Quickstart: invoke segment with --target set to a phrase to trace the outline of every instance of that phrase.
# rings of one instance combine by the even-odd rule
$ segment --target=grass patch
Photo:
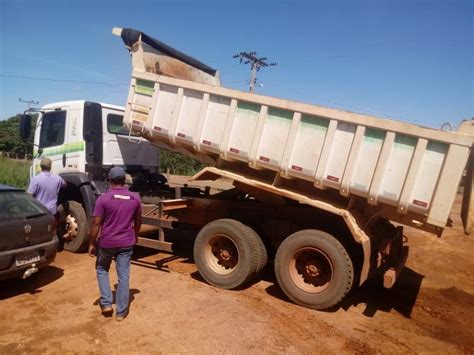
[[[31,161],[14,160],[4,157],[0,157],[0,184],[4,184],[13,186],[24,189],[28,188],[29,178],[29,170],[31,165]],[[198,161],[178,153],[164,150],[161,150],[161,162],[160,171],[163,173],[168,172],[172,174],[185,175],[193,175],[204,167],[199,161]]]
[[[28,185],[29,181],[29,170],[31,163],[30,161],[18,161],[9,159],[4,157],[0,157],[0,184],[4,184],[14,186],[19,188],[26,189]]]

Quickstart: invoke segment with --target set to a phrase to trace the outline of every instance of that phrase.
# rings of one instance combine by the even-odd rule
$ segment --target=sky
[[[164,1],[118,1],[0,0],[0,120],[24,111],[28,105],[18,99],[39,101],[39,106],[58,101],[83,99],[125,106],[131,71],[130,57],[121,40],[110,33],[113,27],[135,28],[219,70],[223,86],[248,92],[250,67],[231,57],[241,51],[255,51],[278,65],[262,69],[258,74],[257,93],[439,128],[446,121],[456,127],[464,119],[474,117],[474,0],[432,0],[310,1],[294,0],[212,1],[186,0]]]

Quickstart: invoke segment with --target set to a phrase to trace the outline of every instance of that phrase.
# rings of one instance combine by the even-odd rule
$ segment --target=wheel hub
[[[307,264],[305,270],[308,275],[312,277],[320,276],[319,275],[320,273],[318,267],[316,265],[312,264]]]
[[[315,293],[321,292],[328,287],[333,275],[333,271],[331,263],[325,254],[321,250],[310,247],[306,247],[300,249],[295,252],[289,266],[290,276],[295,285],[306,292]]]
[[[239,257],[237,248],[233,241],[227,236],[222,234],[220,234],[215,236],[210,240],[206,249],[206,257],[212,269],[216,272],[223,275],[231,273],[235,268],[237,266]]]
[[[220,258],[225,261],[229,261],[231,259],[231,255],[229,251],[225,250],[221,250],[220,253]]]
[[[76,220],[73,216],[69,214],[66,218],[65,233],[62,237],[66,240],[72,240],[76,238],[78,233],[78,225]]]

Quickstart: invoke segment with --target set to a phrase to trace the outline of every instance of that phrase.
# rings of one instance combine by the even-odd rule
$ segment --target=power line
[[[98,81],[87,81],[68,79],[44,78],[46,77],[34,77],[18,75],[0,74],[0,77],[11,78],[21,79],[34,80],[45,81],[62,82],[79,83],[84,84],[105,85],[111,87],[127,86],[130,84],[119,83],[121,84],[111,84],[106,82]]]
[[[246,83],[249,83],[249,80],[247,79],[243,80],[236,81],[228,82],[224,83],[227,85],[234,84]]]
[[[262,57],[258,58],[255,51],[251,52],[241,52],[233,56],[233,58],[239,58],[241,64],[244,60],[244,64],[251,64],[251,71],[250,88],[250,92],[254,92],[256,81],[256,72],[265,67],[271,66],[275,66],[276,64],[275,62],[271,63],[267,63],[267,57]]]
[[[295,90],[289,90],[301,96],[305,96],[309,98],[327,102],[330,105],[335,105],[344,108],[361,112],[365,112],[389,119],[402,120],[398,117],[380,112],[371,109],[358,107],[351,105],[343,104],[332,100],[324,99]],[[0,74],[0,77],[46,81],[61,82],[80,83],[84,84],[105,85],[111,87],[127,86],[130,84],[111,84],[106,82],[94,81],[86,81],[67,79],[46,78],[4,74]],[[410,121],[416,123],[425,125],[431,125],[433,122],[417,120],[412,118]],[[247,80],[240,80],[242,81],[237,81],[226,83],[226,85],[231,85],[247,83],[250,82]],[[253,92],[253,87],[251,86],[256,84],[256,77],[250,80],[251,88],[251,92]],[[36,102],[19,99],[21,102],[25,102],[29,106],[32,104],[37,104]],[[271,87],[275,87],[283,85],[282,83],[273,85]],[[266,61],[266,58],[262,59]],[[249,62],[245,62],[247,65]],[[270,65],[275,63],[271,63]]]

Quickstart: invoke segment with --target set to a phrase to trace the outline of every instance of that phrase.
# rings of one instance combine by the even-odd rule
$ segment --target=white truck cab
[[[31,177],[40,171],[40,158],[45,157],[52,159],[52,172],[62,176],[69,186],[61,192],[59,197],[60,227],[63,220],[64,234],[70,236],[63,248],[72,251],[78,251],[85,248],[87,242],[88,220],[92,215],[96,199],[107,187],[108,171],[114,166],[121,166],[129,173],[136,189],[146,189],[147,182],[155,182],[164,180],[159,174],[159,149],[143,138],[132,135],[123,125],[124,108],[118,106],[81,100],[60,102],[49,104],[34,112],[38,114],[34,135],[33,161],[30,172]],[[21,124],[21,134],[24,139],[29,136],[31,129],[31,115],[24,114]]]
[[[40,171],[39,162],[41,157],[49,157],[53,162],[52,171],[58,174],[79,172],[84,173],[96,172],[100,170],[109,170],[112,166],[139,167],[146,169],[153,173],[158,171],[159,161],[159,150],[149,142],[142,138],[130,136],[128,131],[123,125],[124,108],[113,105],[80,100],[53,103],[43,106],[39,113],[34,139],[34,154],[32,176]]]

